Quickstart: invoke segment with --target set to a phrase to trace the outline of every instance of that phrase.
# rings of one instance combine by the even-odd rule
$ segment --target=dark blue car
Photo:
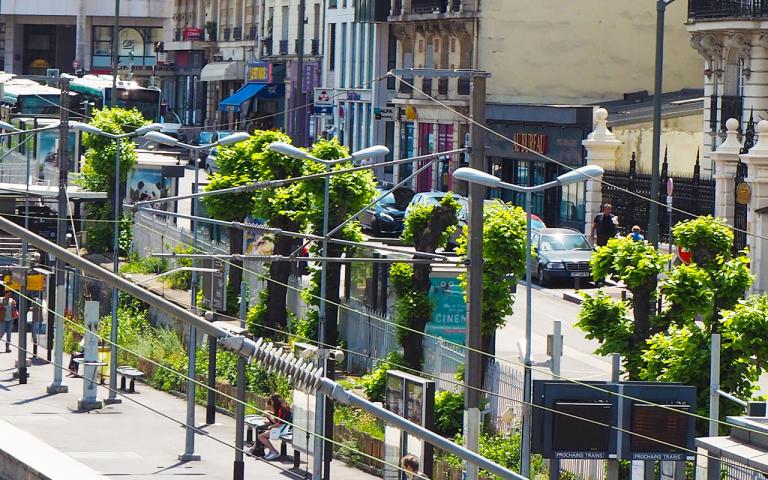
[[[383,235],[400,235],[403,231],[405,211],[415,193],[407,188],[401,187],[387,194],[377,203],[360,215],[360,222],[363,227],[371,232],[374,236]],[[379,187],[377,190],[377,197],[382,195],[389,190],[385,187]]]
[[[533,268],[539,284],[544,286],[556,279],[570,279],[583,278],[589,282],[591,278],[590,260],[593,252],[593,248],[584,234],[569,228],[543,228],[532,231],[532,244],[535,250],[536,256],[533,260]]]

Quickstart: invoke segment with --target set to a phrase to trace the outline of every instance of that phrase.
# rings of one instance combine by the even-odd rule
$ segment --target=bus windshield
[[[57,95],[49,95],[45,94],[41,95],[25,94],[17,97],[17,108],[16,113],[27,114],[49,114],[51,115],[59,113],[59,107],[60,97]]]
[[[152,121],[157,121],[159,117],[160,92],[156,90],[140,88],[118,88],[117,97],[117,106],[129,109],[135,108],[139,110],[146,119]],[[104,103],[109,105],[111,98],[111,88],[104,88]]]

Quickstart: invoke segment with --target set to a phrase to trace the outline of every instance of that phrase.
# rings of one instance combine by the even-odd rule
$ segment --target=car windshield
[[[407,189],[398,189],[393,192],[387,193],[378,203],[382,206],[399,210],[405,210],[413,196],[413,192]],[[378,191],[378,195],[384,194],[387,190],[380,189]]]
[[[213,132],[210,132],[204,131],[199,133],[199,143],[200,145],[204,145],[210,143],[212,143],[213,137]]]
[[[540,243],[542,251],[557,251],[580,250],[591,250],[591,247],[584,236],[579,234],[552,234],[548,235],[543,235]]]

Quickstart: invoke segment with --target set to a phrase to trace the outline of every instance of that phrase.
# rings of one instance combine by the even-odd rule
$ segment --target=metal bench
[[[124,391],[126,390],[126,378],[130,380],[129,385],[127,391],[129,393],[135,393],[135,380],[144,376],[144,373],[133,367],[129,366],[118,366],[116,370],[117,370],[117,374],[121,376],[120,389]]]
[[[257,439],[254,433],[270,424],[266,418],[260,415],[247,415],[244,419],[246,430],[246,442],[252,442],[256,445],[257,453],[263,456],[263,447]],[[280,437],[281,446],[280,451],[281,456],[287,456],[287,445],[292,444],[293,438],[293,427],[291,425],[283,431]],[[300,452],[294,448],[293,461],[293,468],[299,468],[300,464]]]

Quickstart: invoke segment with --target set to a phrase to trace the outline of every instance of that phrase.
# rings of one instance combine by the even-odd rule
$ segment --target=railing
[[[447,0],[412,0],[412,14],[419,14],[445,13],[447,8]]]
[[[287,55],[288,53],[288,40],[280,40],[279,43],[279,54],[282,55]]]
[[[694,19],[742,18],[759,18],[768,17],[768,0],[689,0],[689,18]]]
[[[273,41],[270,39],[265,39],[267,40],[263,40],[263,54],[269,56],[273,55]]]
[[[233,30],[233,40],[238,41],[242,39],[242,27],[235,27]]]
[[[225,41],[229,41],[231,36],[232,31],[233,30],[229,28],[225,28],[223,31],[223,40]]]
[[[313,55],[318,55],[319,53],[319,39],[312,39],[311,42],[311,52],[309,52]]]

